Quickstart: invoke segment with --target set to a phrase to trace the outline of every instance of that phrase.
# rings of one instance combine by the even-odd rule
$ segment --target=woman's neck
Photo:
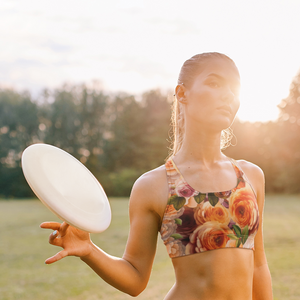
[[[221,132],[214,131],[200,130],[188,130],[185,135],[181,149],[179,151],[176,155],[176,160],[185,160],[203,162],[204,165],[208,164],[208,165],[220,160],[224,159],[224,154],[221,153],[220,146]]]

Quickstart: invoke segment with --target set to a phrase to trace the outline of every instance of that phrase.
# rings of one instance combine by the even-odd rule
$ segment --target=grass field
[[[53,265],[45,265],[44,260],[60,250],[47,243],[49,231],[40,229],[39,224],[46,220],[59,220],[37,200],[2,200],[0,206],[0,300],[7,300],[41,300],[94,300],[103,299],[116,300],[133,298],[120,292],[107,284],[77,258],[69,257]],[[291,196],[283,195],[268,195],[266,199],[264,226],[265,248],[273,282],[274,300],[293,300],[300,299],[300,291],[299,287],[300,277],[300,195]],[[113,215],[112,223],[108,230],[101,234],[93,234],[92,238],[95,244],[112,255],[121,256],[124,250],[128,232],[128,201],[124,199],[111,199],[111,204]],[[150,281],[145,291],[135,299],[152,300],[161,300],[173,284],[174,278],[171,262],[160,239]]]

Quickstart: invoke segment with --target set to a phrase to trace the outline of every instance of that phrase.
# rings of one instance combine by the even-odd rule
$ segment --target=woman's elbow
[[[126,292],[129,295],[133,297],[136,297],[142,293],[145,289],[147,285],[147,283],[145,284],[138,284],[136,285]]]

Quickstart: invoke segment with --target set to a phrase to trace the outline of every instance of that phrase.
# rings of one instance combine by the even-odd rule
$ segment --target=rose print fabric
[[[171,158],[165,164],[167,173],[169,188],[169,197],[165,211],[160,232],[163,241],[167,249],[169,256],[172,258],[223,248],[241,248],[254,250],[254,238],[257,232],[259,225],[259,212],[256,197],[250,184],[244,177],[244,173],[238,167],[234,160],[229,158],[237,175],[237,186],[231,190],[217,193],[202,193],[193,189],[184,179]]]

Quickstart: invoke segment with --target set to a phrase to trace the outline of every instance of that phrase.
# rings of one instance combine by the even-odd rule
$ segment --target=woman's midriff
[[[172,259],[176,277],[176,282],[165,298],[163,300],[252,300],[252,286],[254,266],[254,254],[253,250],[228,248],[226,249],[219,249]]]

